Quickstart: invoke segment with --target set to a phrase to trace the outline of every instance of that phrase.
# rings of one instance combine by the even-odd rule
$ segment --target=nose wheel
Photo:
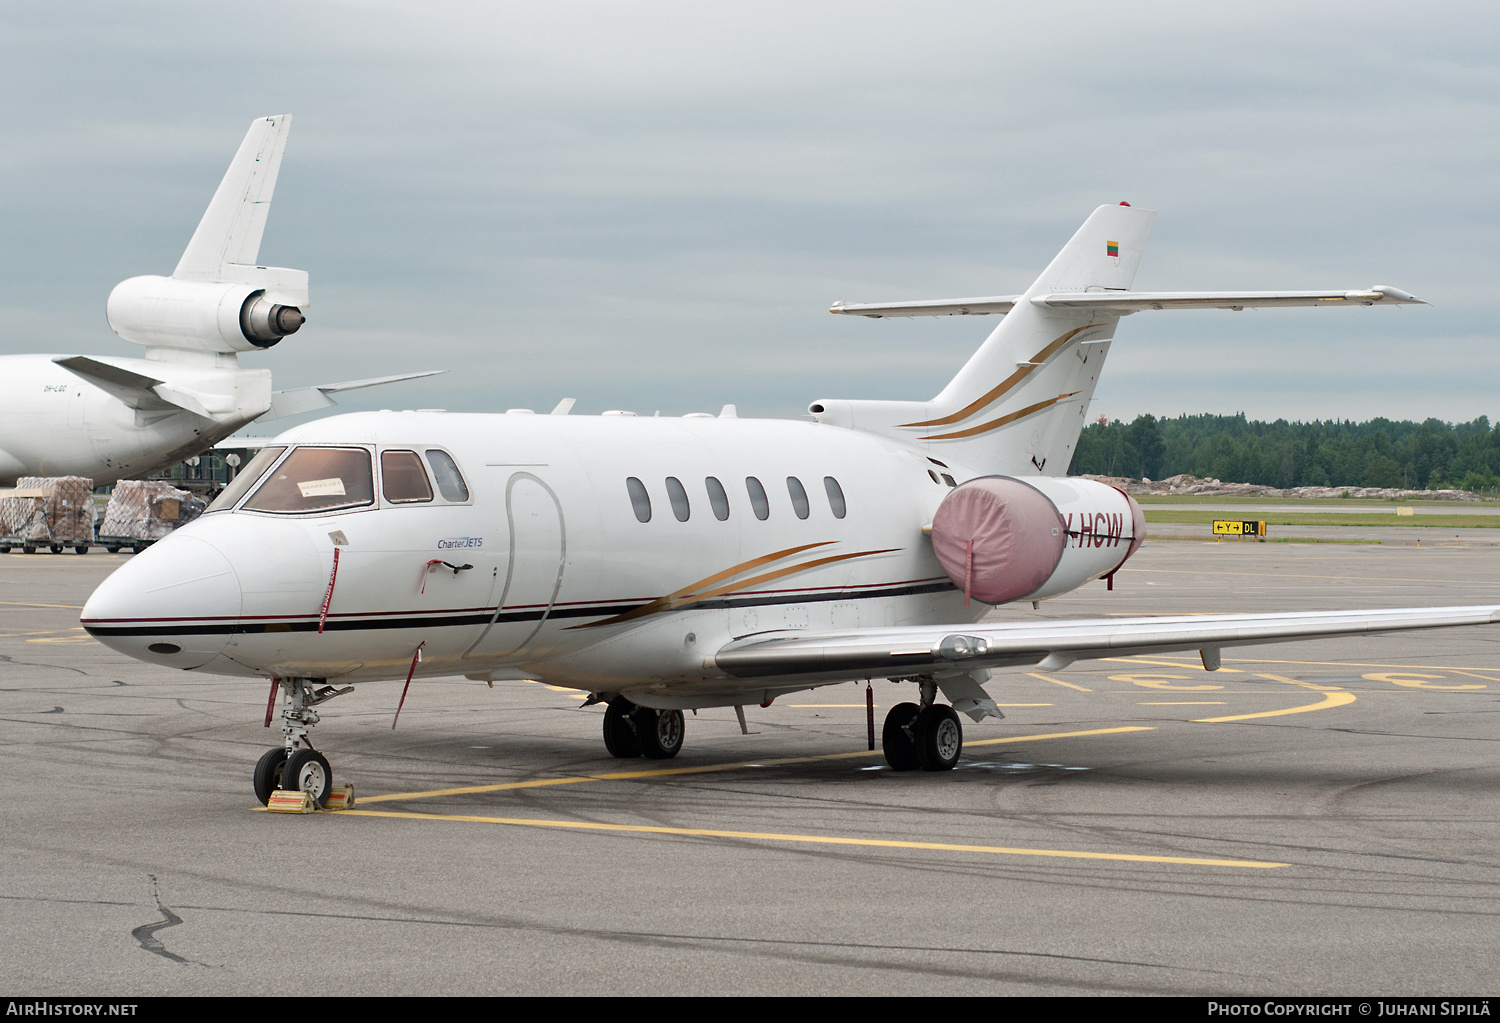
[[[253,774],[253,785],[256,796],[263,805],[268,803],[273,792],[280,788],[288,753],[283,747],[276,747],[266,751],[257,762]]]
[[[322,679],[281,679],[277,684],[283,696],[280,711],[284,744],[264,752],[255,767],[252,778],[255,795],[265,806],[277,789],[307,792],[317,806],[322,807],[333,788],[333,774],[328,759],[310,745],[309,730],[321,719],[313,707],[330,699],[354,691],[352,686],[339,689],[317,685]]]
[[[306,791],[319,807],[323,806],[332,788],[332,771],[327,759],[317,751],[309,748],[296,751],[287,757],[282,774],[281,789]]]

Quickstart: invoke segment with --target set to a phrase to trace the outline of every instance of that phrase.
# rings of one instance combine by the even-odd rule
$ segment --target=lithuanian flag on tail
[[[1117,241],[1107,241],[1107,255],[1111,257],[1119,257],[1119,249]]]

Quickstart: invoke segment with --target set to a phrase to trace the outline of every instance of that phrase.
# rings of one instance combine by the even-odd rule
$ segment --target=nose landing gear
[[[352,685],[341,689],[319,684],[325,679],[290,678],[278,681],[283,696],[281,710],[283,745],[269,750],[258,761],[253,773],[253,783],[256,796],[265,805],[277,789],[306,791],[317,806],[322,807],[333,788],[333,774],[327,758],[311,747],[308,731],[321,719],[313,707],[330,699],[353,691]]]
[[[921,694],[921,704],[899,703],[889,711],[883,727],[882,744],[887,761],[893,770],[906,771],[920,768],[927,771],[950,770],[958,763],[962,749],[962,726],[952,707],[935,703],[937,684],[930,676],[917,677]]]

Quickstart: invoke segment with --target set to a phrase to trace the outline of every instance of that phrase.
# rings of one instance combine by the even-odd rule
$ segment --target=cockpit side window
[[[244,506],[246,510],[281,513],[304,513],[356,507],[373,503],[373,477],[370,452],[362,448],[313,447],[296,447],[259,488]]]
[[[262,448],[235,477],[212,503],[205,513],[229,510],[255,485],[270,467],[286,450],[285,446]]]
[[[469,501],[469,492],[459,469],[451,456],[441,450],[429,448],[426,452],[426,458],[436,480],[439,491],[444,499],[451,502],[460,503]]]
[[[420,459],[415,451],[405,450],[387,450],[381,454],[382,493],[386,501],[395,504],[429,502],[433,500],[433,493]]]

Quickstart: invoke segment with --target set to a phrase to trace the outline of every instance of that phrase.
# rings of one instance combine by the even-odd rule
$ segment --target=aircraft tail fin
[[[144,275],[127,279],[114,287],[105,304],[110,327],[125,340],[169,353],[182,350],[231,353],[268,348],[302,327],[309,302],[307,271],[258,264],[259,251],[292,116],[278,115],[254,120],[171,276]]]
[[[886,434],[913,443],[934,457],[984,474],[1065,474],[1120,313],[1116,310],[1088,308],[1050,308],[1034,300],[1058,292],[1105,293],[1130,289],[1156,213],[1122,205],[1098,207],[1025,293],[1014,300],[1012,309],[939,395],[927,402],[820,400],[809,407],[816,420]]]
[[[215,281],[233,280],[232,265],[255,265],[293,115],[285,114],[255,119],[247,133],[173,273],[176,280]]]
[[[1052,292],[1125,291],[1131,287],[1157,212],[1121,204],[1100,206],[1089,217],[1027,291],[1024,297],[1030,298]]]

